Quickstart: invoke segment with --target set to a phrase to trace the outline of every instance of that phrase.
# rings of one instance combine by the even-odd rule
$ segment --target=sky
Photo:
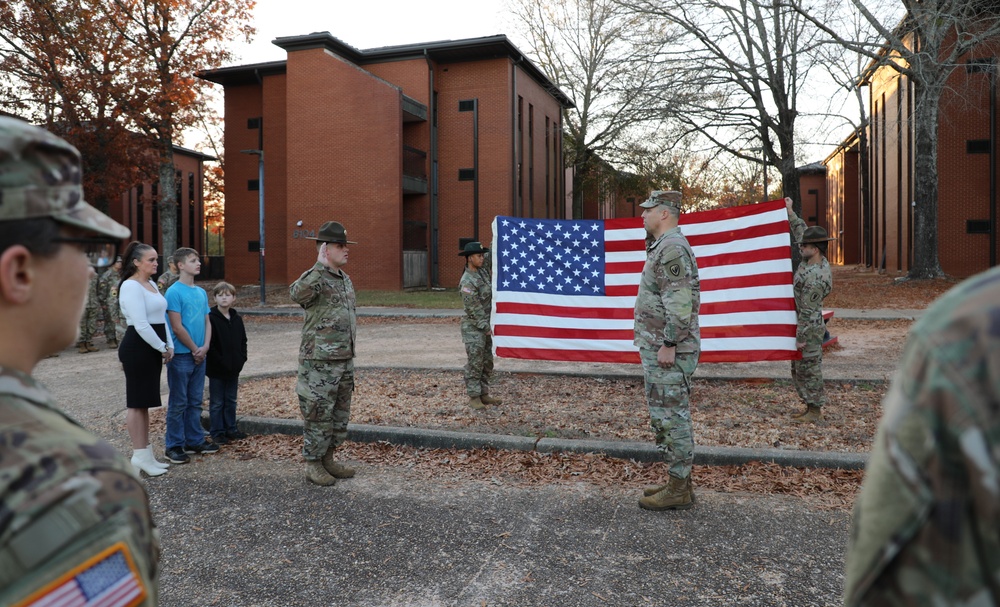
[[[452,39],[474,38],[504,33],[513,39],[512,31],[504,31],[504,23],[509,23],[505,15],[503,0],[364,0],[257,0],[255,11],[257,34],[252,44],[234,43],[233,50],[239,57],[238,64],[286,59],[285,52],[270,42],[276,37],[302,35],[328,30],[333,36],[358,49]]]

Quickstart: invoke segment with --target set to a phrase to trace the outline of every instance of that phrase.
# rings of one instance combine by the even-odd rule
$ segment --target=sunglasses
[[[117,240],[104,238],[86,238],[58,237],[53,239],[53,242],[77,245],[84,252],[87,257],[89,262],[94,268],[99,269],[111,266],[115,262],[119,243]]]

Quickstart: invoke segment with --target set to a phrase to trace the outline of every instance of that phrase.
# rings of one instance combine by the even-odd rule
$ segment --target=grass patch
[[[356,292],[358,306],[373,306],[438,309],[463,309],[462,299],[458,291],[453,289],[444,290],[396,291],[383,291],[361,290]]]

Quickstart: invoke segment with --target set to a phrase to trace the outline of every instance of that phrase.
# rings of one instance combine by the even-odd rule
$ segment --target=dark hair
[[[59,235],[60,224],[49,217],[0,221],[0,252],[6,251],[10,247],[18,245],[24,246],[32,253],[46,258],[56,255],[62,243],[54,242]]]
[[[187,247],[183,247],[175,250],[172,256],[175,263],[180,263],[187,260],[192,255],[200,257],[198,253],[195,249]]]
[[[122,256],[122,266],[119,272],[119,276],[120,280],[118,284],[119,292],[124,281],[131,277],[136,271],[135,261],[141,259],[145,252],[150,250],[154,250],[153,246],[136,241],[132,241],[127,246]]]
[[[824,257],[827,255],[828,241],[812,243],[820,252]]]

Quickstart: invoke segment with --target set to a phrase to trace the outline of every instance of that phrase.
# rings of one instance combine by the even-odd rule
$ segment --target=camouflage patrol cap
[[[660,205],[681,209],[681,191],[664,191],[660,190],[652,192],[647,200],[638,205],[644,208],[651,208]]]
[[[79,151],[66,141],[40,128],[18,119],[0,116],[0,221],[5,221],[49,217],[59,222],[116,239],[126,239],[131,231],[85,202],[83,195],[81,161]]]

